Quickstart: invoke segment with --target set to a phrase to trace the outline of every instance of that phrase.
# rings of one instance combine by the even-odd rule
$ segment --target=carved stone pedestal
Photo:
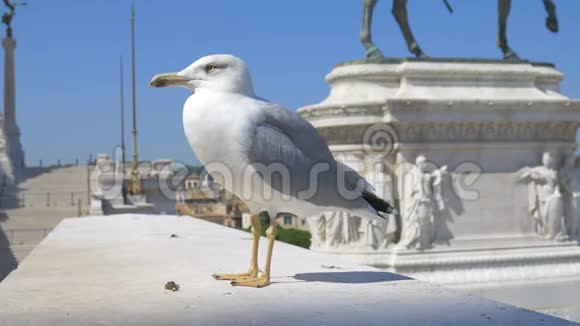
[[[335,156],[364,175],[384,198],[394,202],[401,214],[386,224],[371,225],[355,217],[344,217],[341,224],[358,230],[357,235],[344,240],[343,231],[329,228],[325,218],[312,218],[311,230],[314,235],[313,249],[345,255],[358,262],[408,274],[421,279],[448,284],[499,284],[519,279],[534,282],[541,279],[564,277],[580,278],[580,248],[577,241],[580,231],[580,218],[573,199],[573,181],[578,174],[575,164],[576,131],[580,124],[580,102],[571,100],[558,91],[563,74],[548,64],[478,60],[386,60],[381,63],[354,62],[337,66],[326,78],[331,88],[329,96],[321,103],[300,109],[299,113],[316,127],[329,144]]]

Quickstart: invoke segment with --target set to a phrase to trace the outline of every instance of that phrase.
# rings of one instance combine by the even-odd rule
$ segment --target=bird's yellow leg
[[[258,254],[258,250],[259,242],[261,234],[261,225],[260,220],[258,215],[251,215],[251,221],[253,238],[252,249],[252,254],[250,266],[248,272],[244,273],[232,274],[217,274],[211,275],[217,280],[233,280],[252,279],[257,277],[259,270],[257,258]]]
[[[276,236],[277,226],[276,221],[271,221],[270,226],[266,232],[268,240],[268,247],[266,264],[264,270],[263,274],[259,277],[248,279],[236,280],[231,282],[232,285],[237,286],[243,286],[261,288],[266,286],[270,284],[271,260],[272,260],[273,248]]]

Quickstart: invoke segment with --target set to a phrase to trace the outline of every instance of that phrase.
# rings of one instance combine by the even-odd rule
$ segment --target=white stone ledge
[[[401,276],[343,262],[337,257],[320,254],[282,243],[276,243],[273,264],[273,285],[263,289],[239,288],[212,279],[210,275],[217,272],[243,271],[248,267],[251,234],[190,218],[169,216],[119,215],[64,220],[0,286],[0,325],[226,325],[231,324],[250,325],[357,324],[374,325],[458,325],[563,325],[572,324],[563,320],[410,279]],[[174,281],[180,285],[180,292],[169,292],[163,289],[166,281]],[[264,261],[265,241],[261,241],[261,265]]]

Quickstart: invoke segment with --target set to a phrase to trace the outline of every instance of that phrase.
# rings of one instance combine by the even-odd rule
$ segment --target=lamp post
[[[129,193],[134,194],[142,194],[141,184],[137,169],[138,165],[137,137],[136,114],[136,95],[135,64],[135,19],[134,2],[132,2],[131,7],[131,46],[132,68],[132,146],[132,157],[131,176],[131,180],[129,189]]]
[[[120,60],[120,114],[121,124],[120,128],[121,138],[121,148],[122,154],[121,161],[123,168],[126,162],[125,155],[125,138],[124,136],[125,132],[124,125],[125,127],[124,114],[124,88],[123,65],[123,58],[121,55]],[[121,169],[121,173],[123,173],[123,169]]]
[[[123,58],[121,55],[120,60],[120,116],[121,124],[120,128],[121,136],[121,163],[118,171],[117,172],[120,176],[123,201],[125,205],[127,202],[126,198],[127,190],[127,186],[125,182],[125,166],[126,162],[125,145],[125,129],[124,106],[124,89],[123,62]]]

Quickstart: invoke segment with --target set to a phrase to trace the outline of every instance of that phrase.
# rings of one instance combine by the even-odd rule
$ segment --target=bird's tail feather
[[[397,210],[387,202],[377,196],[373,193],[368,191],[363,191],[362,197],[370,206],[374,208],[377,212],[390,214],[394,215],[398,214]],[[379,217],[386,218],[380,214],[379,214]]]

